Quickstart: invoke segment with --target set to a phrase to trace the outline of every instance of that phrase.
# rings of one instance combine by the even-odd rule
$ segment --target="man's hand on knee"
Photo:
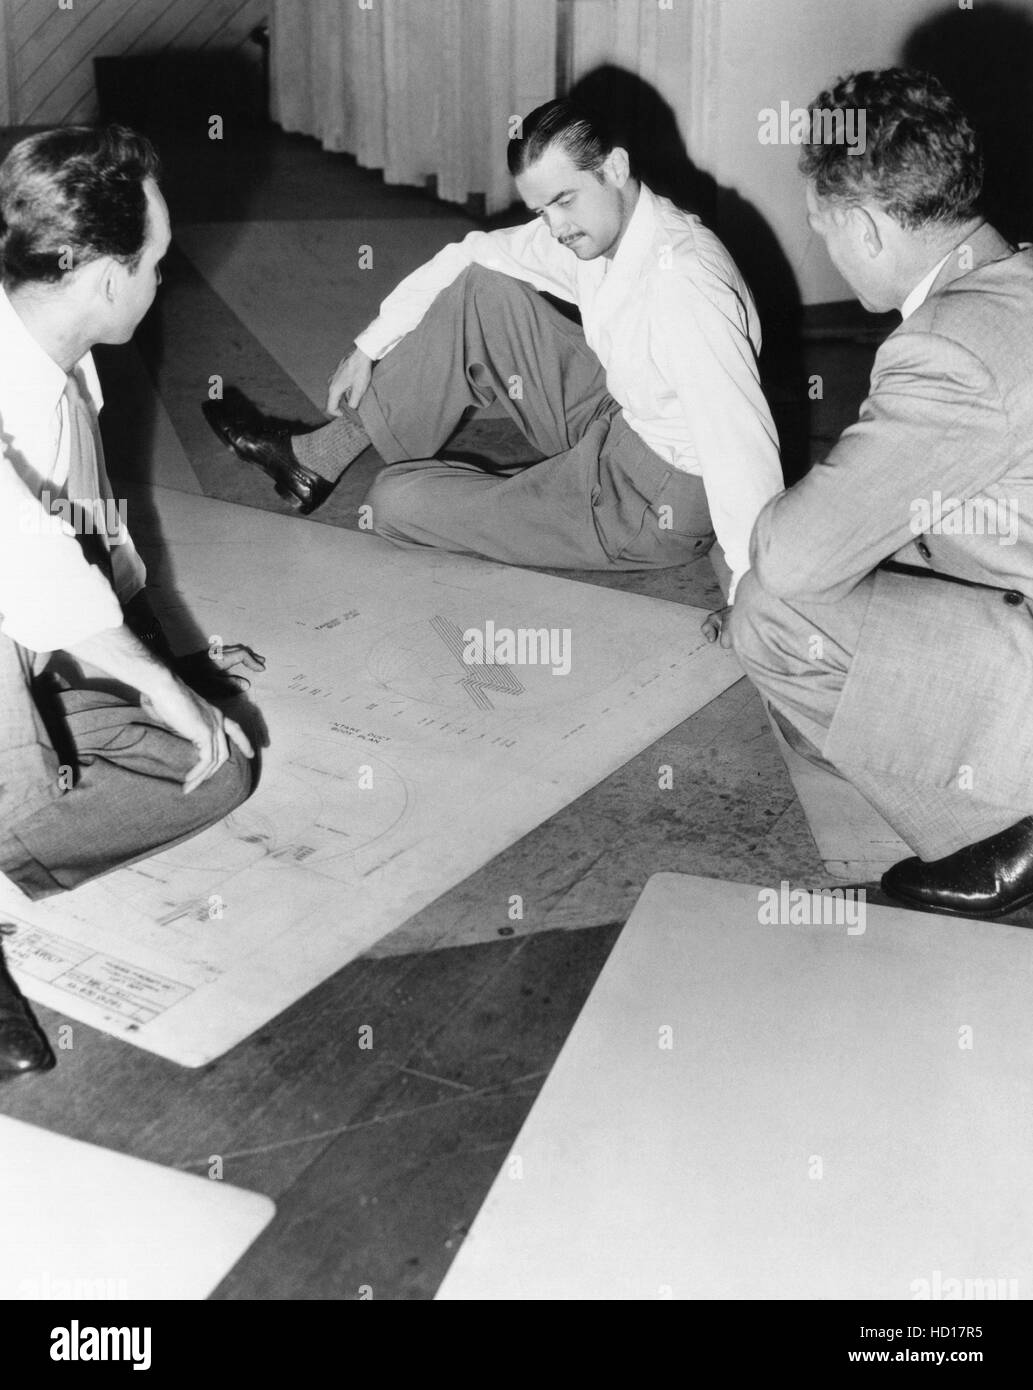
[[[239,725],[193,691],[147,649],[127,626],[106,630],[67,648],[71,656],[140,691],[141,704],[154,718],[194,745],[200,756],[184,780],[184,792],[189,794],[215,773],[230,758],[229,742],[233,743],[249,758],[254,756],[254,749]],[[234,648],[233,661],[239,660],[239,652]],[[253,657],[256,665],[262,658]]]
[[[170,673],[170,682],[142,698],[141,704],[153,717],[193,744],[200,755],[184,780],[183,789],[187,795],[208,780],[230,757],[229,743],[233,743],[249,758],[254,756],[253,746],[239,725],[201,697]]]
[[[373,368],[373,360],[357,346],[350,355],[343,359],[328,380],[328,393],[326,409],[328,414],[338,417],[342,415],[341,400],[353,409],[357,408],[369,385]]]

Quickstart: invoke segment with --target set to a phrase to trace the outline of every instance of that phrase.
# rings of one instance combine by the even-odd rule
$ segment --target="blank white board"
[[[276,1208],[269,1198],[214,1180],[193,1176],[62,1136],[7,1117],[0,1117],[0,1300],[193,1300],[208,1297],[273,1217]]]
[[[832,901],[803,893],[798,901],[774,884],[775,909],[763,887],[662,873],[650,879],[438,1294],[440,1299],[885,1299],[1029,1297],[1033,1288],[1033,1013],[1030,1008],[1033,935],[1027,930],[866,905],[865,918],[835,924]],[[813,925],[788,920],[807,911]]]

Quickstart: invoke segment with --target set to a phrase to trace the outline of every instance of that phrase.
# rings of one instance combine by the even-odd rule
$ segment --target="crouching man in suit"
[[[0,872],[34,900],[59,892],[196,833],[227,814],[250,793],[252,747],[241,728],[180,678],[144,592],[145,572],[111,493],[98,433],[99,387],[90,351],[94,344],[127,342],[154,299],[170,234],[168,210],[157,185],[157,158],[146,140],[115,126],[106,130],[69,128],[36,134],[16,145],[0,167],[0,832]],[[0,959],[0,1078],[49,1068],[54,1056]],[[129,700],[92,687],[79,662],[130,689]],[[260,668],[261,659],[239,647],[227,647],[223,664]],[[219,680],[193,658],[191,679]],[[61,679],[50,659],[63,652]]]
[[[855,74],[818,98],[815,107],[866,114],[864,153],[843,144],[811,142],[802,152],[810,225],[824,240],[830,257],[870,311],[900,310],[904,320],[879,349],[859,419],[800,484],[770,501],[756,522],[751,545],[752,568],[740,584],[732,624],[734,648],[794,746],[851,781],[916,853],[883,876],[884,890],[909,906],[972,917],[999,917],[1033,900],[1033,252],[1014,248],[978,215],[983,163],[972,127],[935,79],[922,73],[894,69]]]

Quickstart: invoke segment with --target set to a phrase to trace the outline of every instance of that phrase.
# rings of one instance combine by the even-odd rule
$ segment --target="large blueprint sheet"
[[[178,847],[39,905],[0,879],[0,917],[21,927],[6,943],[7,957],[29,997],[186,1065],[200,1065],[224,1052],[740,678],[735,657],[702,641],[700,610],[460,557],[400,551],[375,538],[170,490],[152,489],[131,500],[130,525],[148,555],[158,603],[182,629],[187,611],[195,622],[193,646],[210,637],[247,642],[268,658],[250,693],[269,730],[260,785],[250,801],[220,825]],[[500,632],[546,628],[568,643],[569,674],[542,664],[465,665],[463,633],[490,623]],[[500,886],[499,923],[505,925],[516,884]],[[159,536],[165,558],[155,566],[152,547]]]

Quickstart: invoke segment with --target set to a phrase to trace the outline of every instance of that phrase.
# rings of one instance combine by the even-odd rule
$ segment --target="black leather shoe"
[[[35,1020],[27,1004],[8,972],[0,954],[0,1080],[37,1071],[47,1071],[55,1066],[55,1058],[47,1040]]]
[[[964,848],[954,854],[930,863],[913,857],[892,867],[882,878],[882,886],[886,893],[908,906],[945,914],[977,918],[994,918],[1013,912],[1033,901],[1033,817],[1026,817],[1005,831]]]
[[[212,429],[227,447],[243,461],[259,467],[273,479],[276,492],[287,500],[302,514],[308,514],[321,504],[331,492],[333,485],[298,462],[291,443],[291,435],[305,432],[305,427],[263,416],[236,388],[228,388],[223,399],[203,402],[202,411]]]

